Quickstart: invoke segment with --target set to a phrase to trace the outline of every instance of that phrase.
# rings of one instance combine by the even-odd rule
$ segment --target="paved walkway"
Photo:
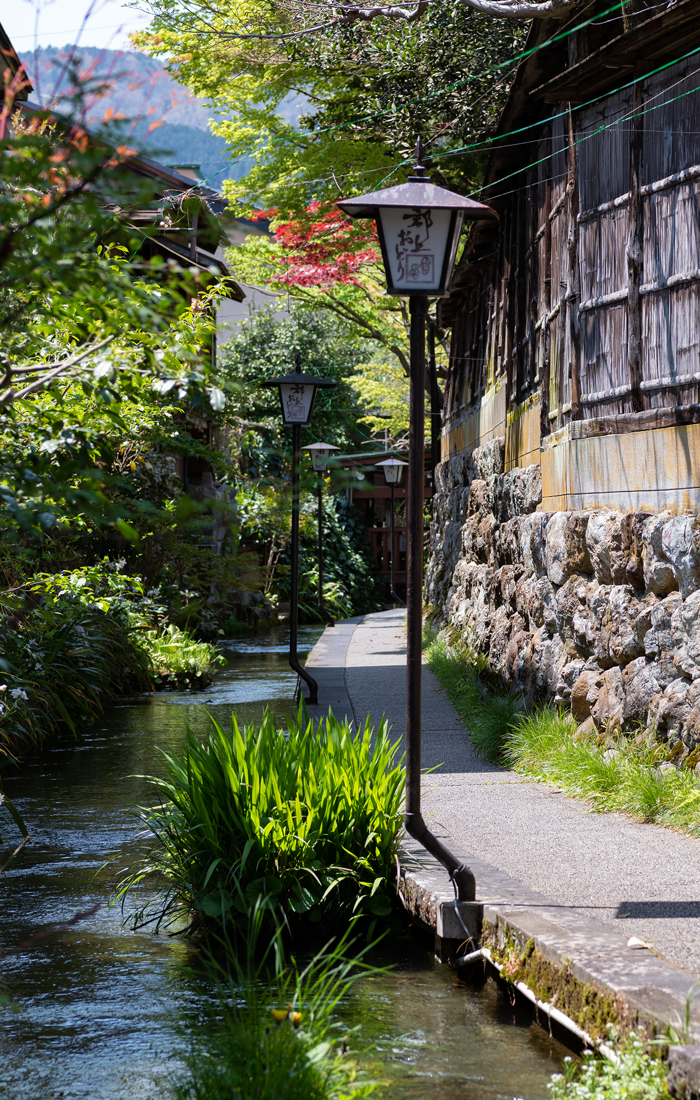
[[[700,842],[657,826],[638,824],[619,814],[596,814],[554,788],[484,762],[473,750],[462,722],[432,673],[424,667],[423,698],[423,767],[437,769],[423,779],[423,813],[434,833],[449,839],[458,847],[560,905],[614,928],[627,939],[633,935],[652,944],[663,957],[700,977]],[[347,621],[326,631],[306,662],[319,682],[319,707],[309,711],[324,714],[330,704],[336,716],[346,714],[359,723],[369,714],[375,724],[385,713],[398,737],[405,732],[405,611],[389,611]]]

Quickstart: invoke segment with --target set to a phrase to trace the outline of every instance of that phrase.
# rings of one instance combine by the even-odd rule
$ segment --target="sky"
[[[128,34],[148,24],[149,18],[118,0],[0,0],[0,21],[15,47],[21,52],[31,50],[35,45],[61,47],[79,41],[80,45],[112,49],[129,48]]]

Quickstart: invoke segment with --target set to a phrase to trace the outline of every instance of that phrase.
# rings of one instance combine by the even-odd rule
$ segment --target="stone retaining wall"
[[[569,705],[577,721],[593,723],[599,730],[645,726],[645,735],[668,743],[668,758],[700,771],[700,516],[592,511],[542,512],[541,507],[541,472],[538,464],[504,472],[504,439],[496,439],[470,453],[458,454],[436,468],[436,489],[425,594],[441,625],[456,628],[467,646],[488,656],[488,667],[529,702],[539,698]]]

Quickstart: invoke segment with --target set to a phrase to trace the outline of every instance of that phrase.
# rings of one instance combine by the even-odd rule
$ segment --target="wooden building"
[[[350,501],[360,513],[366,530],[372,556],[378,572],[388,586],[390,579],[391,547],[391,489],[379,464],[389,458],[397,458],[407,462],[408,452],[388,451],[373,451],[343,456],[334,461],[345,473],[346,493]],[[395,509],[394,534],[395,576],[397,594],[405,598],[406,580],[406,538],[405,507],[406,491],[405,482],[395,487],[394,493]],[[424,500],[428,501],[432,498],[433,492],[430,476],[430,449],[426,448],[425,465]],[[358,479],[353,485],[353,477]]]
[[[506,439],[506,470],[541,462],[543,511],[615,506],[623,510],[696,510],[700,504],[700,1],[690,0],[642,11],[637,3],[612,12],[604,0],[596,0],[575,18],[594,22],[547,45],[552,35],[572,24],[535,21],[526,48],[533,51],[519,66],[489,161],[481,197],[499,213],[499,224],[476,223],[455,276],[452,295],[440,304],[440,322],[452,326],[451,360],[445,398],[442,461],[500,436]]]

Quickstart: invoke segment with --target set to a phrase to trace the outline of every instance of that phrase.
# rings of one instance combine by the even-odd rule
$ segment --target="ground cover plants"
[[[549,1086],[550,1100],[656,1100],[669,1095],[665,1082],[667,1069],[661,1058],[649,1053],[648,1046],[640,1035],[633,1033],[623,1041],[610,1040],[615,1058],[597,1057],[588,1052],[581,1064],[568,1057],[564,1063],[564,1073],[554,1075]]]
[[[448,644],[444,638],[434,637],[427,644],[427,661],[467,725],[476,746],[486,758],[541,780],[552,782],[569,795],[586,800],[595,811],[620,811],[645,822],[651,822],[700,836],[700,782],[693,771],[679,769],[664,762],[664,746],[628,738],[622,733],[581,734],[569,713],[551,706],[540,706],[525,712],[522,701],[483,679],[479,674],[480,662],[463,647]]]
[[[118,895],[124,903],[143,882],[162,886],[162,891],[135,914],[135,924],[171,922],[184,915],[197,927],[236,928],[255,904],[262,904],[270,919],[297,930],[312,924],[330,930],[344,927],[357,916],[369,923],[390,915],[393,909],[395,861],[402,824],[403,768],[385,722],[375,731],[368,721],[357,731],[331,714],[316,725],[300,708],[281,731],[273,715],[267,710],[258,726],[240,727],[234,714],[228,731],[213,721],[207,738],[200,742],[190,730],[181,755],[165,755],[166,776],[150,780],[161,802],[140,812],[151,840],[139,862],[126,873]]]

